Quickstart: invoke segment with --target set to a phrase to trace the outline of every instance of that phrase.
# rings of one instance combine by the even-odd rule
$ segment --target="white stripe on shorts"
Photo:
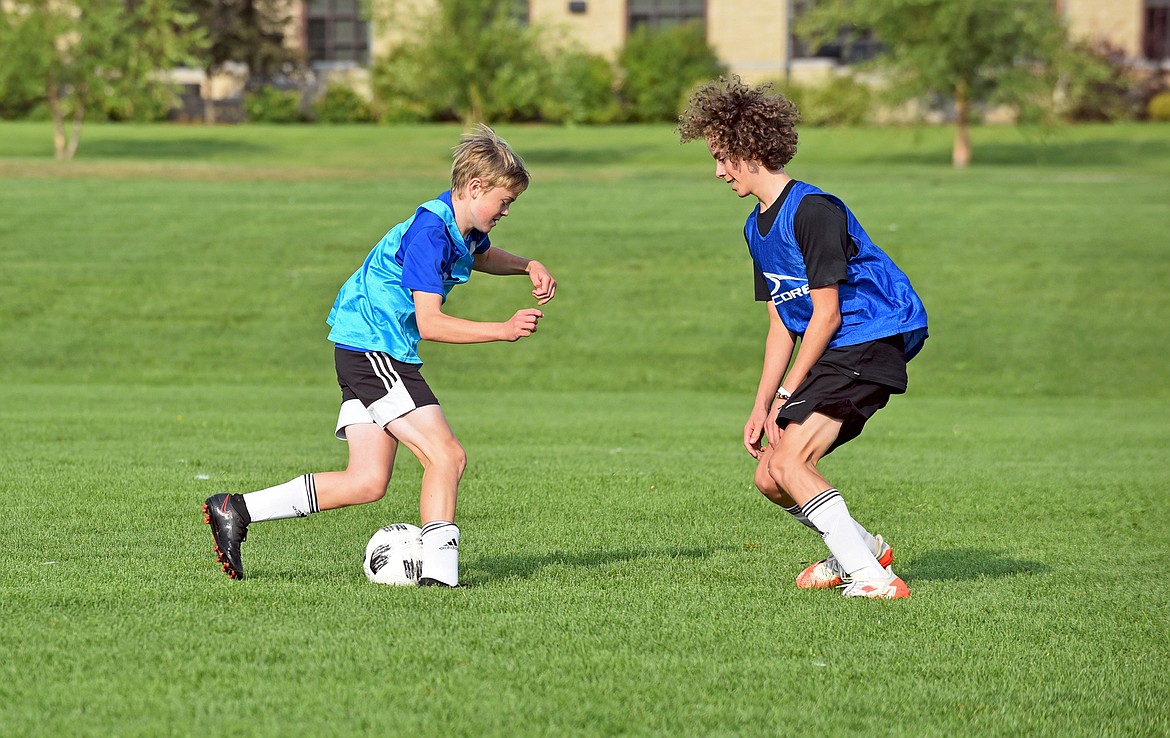
[[[364,355],[370,363],[372,370],[377,377],[382,380],[388,395],[396,384],[400,384],[401,381],[399,376],[393,369],[385,355],[374,352],[365,352]]]

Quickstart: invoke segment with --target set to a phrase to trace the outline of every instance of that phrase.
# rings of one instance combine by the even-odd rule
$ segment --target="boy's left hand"
[[[526,270],[534,286],[532,293],[537,300],[537,305],[544,305],[554,297],[557,284],[556,281],[545,267],[537,261],[530,261]]]
[[[764,433],[768,440],[768,445],[774,447],[778,445],[783,434],[784,430],[780,428],[777,421],[779,409],[788,401],[777,399],[767,415],[764,425]]]

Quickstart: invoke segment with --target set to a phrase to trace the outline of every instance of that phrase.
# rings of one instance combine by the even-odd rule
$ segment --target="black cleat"
[[[430,577],[423,577],[418,580],[418,586],[422,586],[424,587],[431,586],[447,588],[460,588],[464,585],[455,584],[455,585],[448,584],[440,580]]]
[[[203,507],[205,522],[211,526],[216,556],[224,572],[232,579],[244,579],[240,550],[241,545],[246,539],[248,525],[251,521],[242,495],[218,494],[207,498]]]

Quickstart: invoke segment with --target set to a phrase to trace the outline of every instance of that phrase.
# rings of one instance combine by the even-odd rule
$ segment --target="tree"
[[[818,0],[798,24],[798,32],[820,43],[864,30],[873,31],[881,45],[874,64],[888,76],[895,100],[940,98],[954,103],[955,135],[951,161],[956,168],[966,167],[971,161],[970,127],[974,106],[981,103],[1007,105],[1026,118],[1050,106],[1057,79],[1057,67],[1068,38],[1051,0]]]
[[[202,38],[193,27],[194,18],[175,10],[170,0],[139,0],[127,3],[104,0],[22,0],[0,6],[0,67],[33,82],[42,91],[53,121],[55,155],[58,160],[70,160],[76,155],[86,114],[94,108],[128,117],[137,117],[174,100],[174,89],[158,74],[187,60]]]
[[[271,79],[274,73],[286,65],[299,61],[297,52],[284,44],[292,22],[291,2],[287,0],[175,0],[187,11],[194,14],[209,40],[200,65],[209,79],[222,70],[226,64],[234,62],[246,65],[249,72],[249,86],[255,87]],[[205,122],[215,123],[215,111],[209,99],[205,99],[204,112]]]

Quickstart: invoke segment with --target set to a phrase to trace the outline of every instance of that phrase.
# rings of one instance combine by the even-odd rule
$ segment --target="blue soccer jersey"
[[[761,237],[757,226],[758,206],[748,218],[744,233],[754,262],[769,284],[771,297],[786,328],[796,335],[803,336],[813,312],[806,265],[794,232],[795,213],[802,199],[809,195],[823,195],[836,204],[846,215],[848,233],[859,251],[847,264],[847,279],[838,286],[841,305],[841,324],[827,347],[831,349],[859,344],[895,335],[903,335],[906,360],[911,359],[921,348],[927,336],[927,315],[922,302],[906,276],[870,238],[853,214],[841,200],[811,185],[798,181],[793,185],[769,233]]]
[[[327,320],[331,328],[328,339],[347,348],[386,352],[401,362],[421,364],[416,348],[420,339],[412,293],[416,290],[441,295],[444,300],[454,286],[469,280],[475,254],[484,252],[491,246],[487,235],[473,229],[466,240],[456,226],[450,190],[420,206],[410,218],[391,229],[371,251],[362,265],[341,287]]]

